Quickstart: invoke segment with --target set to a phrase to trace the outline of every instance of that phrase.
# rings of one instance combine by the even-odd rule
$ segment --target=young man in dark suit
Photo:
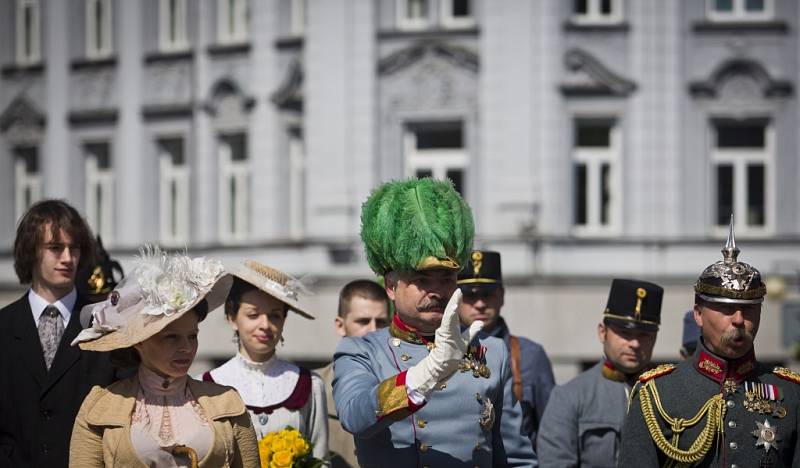
[[[14,267],[21,284],[31,284],[30,288],[20,299],[0,310],[0,467],[66,467],[68,463],[68,447],[74,421],[81,403],[93,385],[107,385],[115,380],[115,371],[106,354],[82,351],[69,345],[81,329],[80,310],[86,301],[77,294],[75,286],[76,272],[94,259],[94,247],[89,227],[74,208],[61,200],[45,200],[32,206],[19,222],[14,245]]]

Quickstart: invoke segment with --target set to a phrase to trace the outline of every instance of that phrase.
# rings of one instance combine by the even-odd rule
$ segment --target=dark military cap
[[[466,267],[459,273],[457,283],[460,289],[466,294],[488,293],[502,286],[501,258],[499,253],[494,251],[486,251],[474,250],[471,254]]]
[[[121,265],[116,261],[111,259],[109,254],[104,248],[100,237],[98,234],[95,245],[96,253],[96,263],[85,266],[77,275],[76,286],[79,293],[90,298],[100,301],[105,300],[106,296],[115,288],[124,275]]]
[[[733,229],[733,217],[732,215],[728,238],[725,246],[722,250],[723,260],[716,262],[705,269],[696,282],[694,288],[696,294],[705,301],[711,302],[757,304],[762,302],[766,293],[766,286],[763,282],[760,272],[749,264],[737,261],[740,251],[736,246]]]
[[[663,294],[663,288],[655,284],[645,281],[625,279],[613,279],[606,308],[603,315],[603,320],[605,324],[646,331],[658,331],[660,323],[660,317]]]

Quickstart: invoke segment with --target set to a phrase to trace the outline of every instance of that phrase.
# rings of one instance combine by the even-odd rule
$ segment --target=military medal
[[[725,396],[730,395],[736,393],[738,386],[735,380],[733,379],[726,379],[723,384],[723,389]]]
[[[490,430],[494,424],[495,416],[494,408],[493,404],[489,398],[482,398],[480,394],[476,392],[476,399],[479,403],[483,403],[483,407],[479,416],[479,420],[478,420],[480,427],[484,430]]]
[[[770,448],[774,448],[777,452],[780,439],[778,435],[776,426],[771,426],[768,420],[765,419],[763,424],[756,421],[757,428],[750,433],[756,438],[757,436],[756,447],[763,446],[766,452],[769,452]]]
[[[474,378],[479,378],[477,377],[489,378],[492,372],[486,364],[486,359],[485,355],[486,351],[486,346],[477,345],[479,346],[470,346],[459,364],[459,372],[472,372]]]
[[[786,411],[779,401],[783,399],[783,393],[781,388],[776,385],[757,382],[744,382],[745,392],[745,399],[743,405],[748,411],[763,414],[774,414],[780,418],[785,417]]]

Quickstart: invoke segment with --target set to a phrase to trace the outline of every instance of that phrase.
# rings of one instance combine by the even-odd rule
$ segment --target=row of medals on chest
[[[744,393],[743,407],[749,412],[768,415],[778,419],[784,418],[787,414],[786,408],[781,403],[782,398],[779,388],[774,385],[743,381]],[[767,455],[771,448],[778,449],[779,435],[778,437],[777,425],[772,425],[766,418],[763,423],[757,421],[755,430],[750,433],[757,438],[756,447],[763,447]],[[723,393],[727,396],[737,393],[739,386],[734,379],[726,379],[723,384]]]

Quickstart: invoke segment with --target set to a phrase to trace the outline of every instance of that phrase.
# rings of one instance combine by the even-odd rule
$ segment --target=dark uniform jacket
[[[84,351],[69,345],[81,329],[79,311],[84,301],[79,296],[63,335],[49,373],[46,368],[36,326],[26,293],[17,301],[0,310],[0,467],[67,467],[69,442],[77,412],[85,397],[94,385],[106,386],[115,380],[115,368],[111,366],[106,354]]]
[[[724,415],[721,419],[722,434],[716,433],[705,456],[693,466],[706,467],[800,467],[800,439],[798,435],[798,412],[800,408],[800,376],[782,368],[773,368],[760,364],[751,353],[736,361],[729,361],[713,354],[700,341],[694,357],[680,363],[672,370],[666,366],[644,375],[639,379],[654,383],[663,410],[669,418],[692,419],[710,399],[719,398],[719,408],[724,408]],[[635,386],[629,413],[624,426],[620,459],[620,467],[662,467],[667,460],[663,451],[656,446],[651,429],[645,421],[642,406],[642,382]],[[698,423],[685,429],[679,438],[678,449],[688,450],[708,423],[708,412]],[[660,431],[666,441],[672,441],[674,434],[657,407],[652,391],[648,391],[657,427],[656,434]]]
[[[533,444],[535,442],[539,426],[551,392],[555,384],[551,363],[543,347],[538,343],[523,337],[518,337],[520,348],[520,371],[522,383],[523,395],[521,405],[523,412],[522,434],[528,436]],[[503,318],[499,316],[496,327],[488,334],[502,339],[510,353],[510,338],[511,334],[508,327]]]

